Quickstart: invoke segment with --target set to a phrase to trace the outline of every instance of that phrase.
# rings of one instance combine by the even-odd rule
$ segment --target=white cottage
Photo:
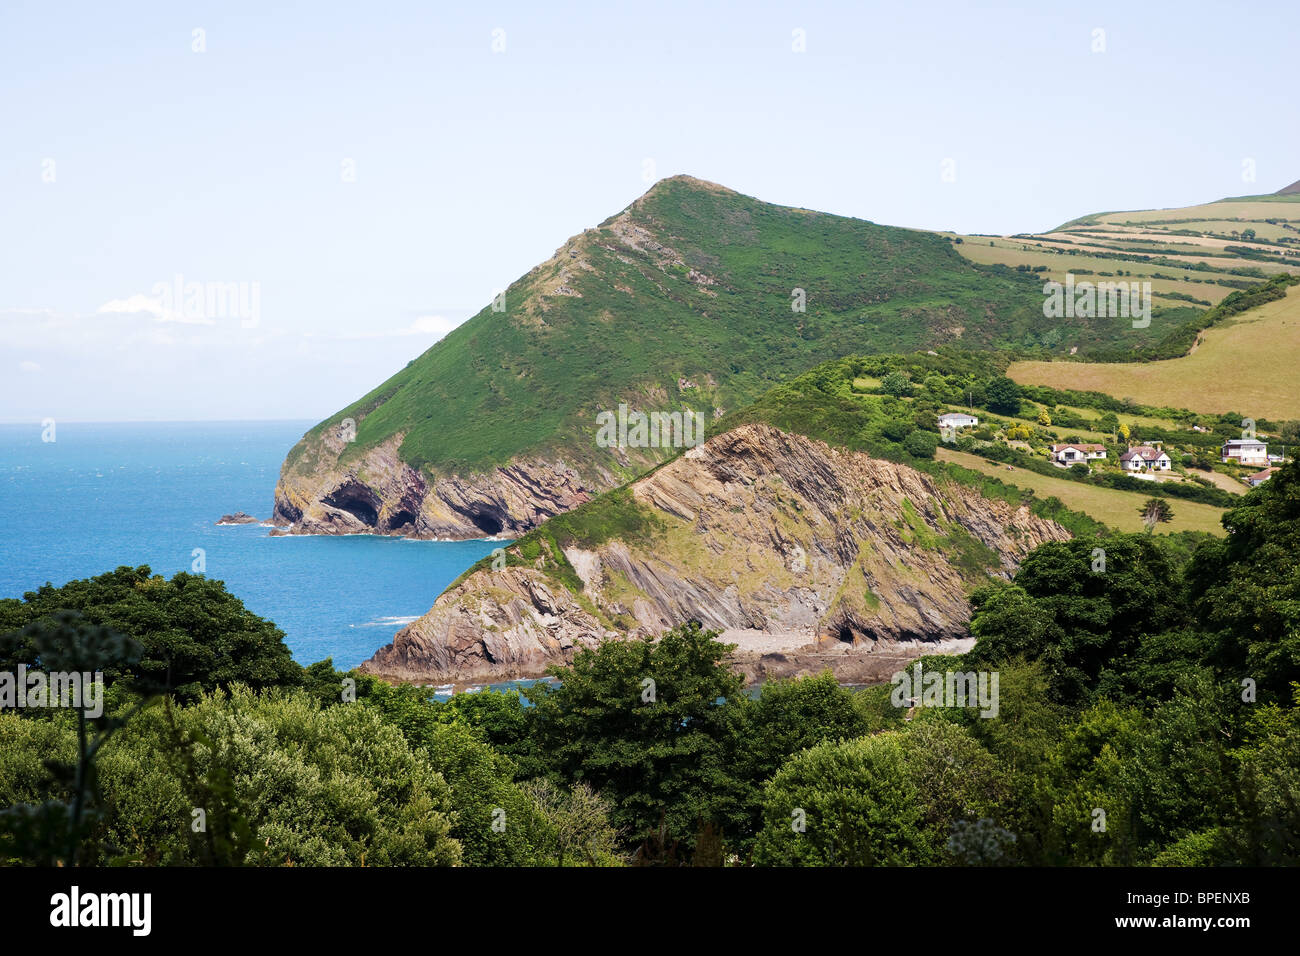
[[[958,429],[978,426],[979,420],[977,417],[966,413],[954,412],[949,412],[938,416],[938,424],[941,429],[945,428]]]
[[[1246,477],[1244,481],[1252,487],[1257,487],[1270,479],[1279,469],[1275,467],[1269,467],[1259,472]]]
[[[1120,458],[1121,466],[1127,472],[1163,471],[1170,470],[1172,466],[1172,460],[1163,450],[1147,446],[1130,447]]]
[[[1103,459],[1107,457],[1105,447],[1100,444],[1053,444],[1051,448],[1051,457],[1058,463],[1066,465],[1092,460]]]

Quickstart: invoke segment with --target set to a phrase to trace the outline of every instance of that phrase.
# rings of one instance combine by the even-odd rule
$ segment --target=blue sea
[[[147,565],[162,575],[194,570],[195,549],[201,549],[207,577],[219,579],[253,612],[278,624],[296,660],[305,665],[332,656],[336,667],[348,670],[366,659],[405,624],[427,611],[441,591],[471,564],[501,545],[501,541],[429,542],[374,536],[269,536],[270,528],[259,525],[215,526],[221,515],[242,511],[264,520],[270,517],[279,467],[288,451],[314,421],[200,423],[57,423],[53,442],[43,441],[41,425],[0,425],[0,597],[17,597],[48,582],[57,585],[124,566]]]

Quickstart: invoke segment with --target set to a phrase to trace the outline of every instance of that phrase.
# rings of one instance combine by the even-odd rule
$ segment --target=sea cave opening
[[[378,498],[371,490],[355,482],[351,482],[340,487],[323,499],[324,503],[349,513],[365,525],[371,527],[376,525],[378,518]]]
[[[493,537],[499,535],[504,527],[503,523],[494,515],[487,513],[472,513],[467,516],[474,525],[488,537]]]

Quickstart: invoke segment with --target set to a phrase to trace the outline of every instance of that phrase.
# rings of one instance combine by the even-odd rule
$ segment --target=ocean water
[[[57,423],[53,442],[43,441],[41,425],[0,425],[0,597],[19,597],[47,582],[57,585],[124,566],[148,565],[163,576],[194,569],[195,549],[201,549],[207,577],[219,579],[255,613],[279,625],[296,660],[305,665],[331,656],[340,669],[355,667],[391,638],[400,627],[427,611],[439,593],[467,567],[503,543],[497,541],[429,542],[374,536],[272,536],[262,525],[215,526],[221,515],[241,510],[261,519],[269,518],[280,464],[290,448],[314,421],[199,423]]]

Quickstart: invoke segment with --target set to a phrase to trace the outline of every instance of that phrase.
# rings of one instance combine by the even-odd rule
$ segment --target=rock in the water
[[[215,523],[218,525],[233,525],[253,523],[259,523],[259,519],[241,511],[231,514],[224,515]]]

